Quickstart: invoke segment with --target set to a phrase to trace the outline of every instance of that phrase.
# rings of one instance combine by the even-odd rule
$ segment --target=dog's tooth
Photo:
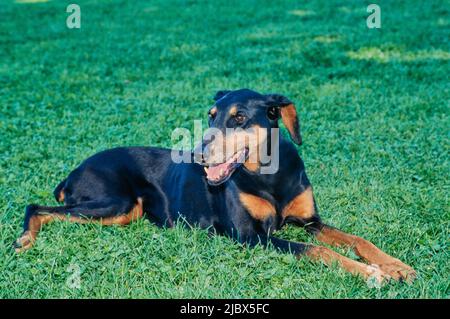
[[[206,174],[208,174],[208,170],[205,166],[204,169],[204,170]]]
[[[224,171],[222,168],[221,168],[219,172],[219,175],[223,175]]]

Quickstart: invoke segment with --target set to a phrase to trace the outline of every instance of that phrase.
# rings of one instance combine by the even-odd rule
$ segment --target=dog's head
[[[259,167],[261,149],[270,150],[271,129],[278,128],[278,120],[281,119],[289,132],[291,138],[297,145],[302,144],[296,108],[290,100],[280,94],[261,94],[248,89],[242,89],[233,91],[218,91],[214,97],[215,103],[208,111],[209,123],[209,128],[204,135],[202,143],[194,151],[197,162],[205,166],[208,183],[212,185],[224,184],[238,168],[242,166],[251,171],[257,171]]]

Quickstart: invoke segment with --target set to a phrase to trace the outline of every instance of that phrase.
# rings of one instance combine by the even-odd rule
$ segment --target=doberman
[[[26,207],[23,233],[14,245],[17,252],[31,248],[43,225],[53,220],[68,220],[80,223],[97,222],[103,225],[125,225],[144,216],[157,225],[170,227],[182,217],[184,221],[217,234],[229,236],[239,242],[251,246],[259,244],[274,247],[282,252],[308,256],[329,265],[335,262],[351,273],[383,282],[389,279],[412,281],[415,277],[415,271],[397,259],[386,254],[370,242],[354,235],[347,234],[323,223],[319,217],[312,187],[305,172],[304,164],[294,144],[280,135],[272,134],[281,119],[293,142],[299,146],[302,142],[296,107],[288,98],[278,94],[262,94],[246,89],[230,91],[218,91],[214,98],[215,102],[208,112],[210,129],[215,129],[221,132],[231,129],[238,132],[253,130],[239,147],[234,143],[233,152],[223,152],[224,144],[234,140],[239,133],[226,134],[221,139],[216,136],[205,137],[195,151],[190,154],[192,162],[173,162],[172,150],[152,147],[127,147],[111,149],[98,153],[87,159],[56,187],[54,193],[56,200],[65,205],[52,207],[32,205]],[[271,234],[287,223],[302,226],[320,241],[329,245],[349,247],[368,264],[342,256],[327,247],[278,239]],[[270,143],[276,143],[279,161],[277,172],[269,174],[260,173],[271,163],[261,161],[259,148],[274,149]],[[258,143],[256,149],[249,147],[251,141]]]

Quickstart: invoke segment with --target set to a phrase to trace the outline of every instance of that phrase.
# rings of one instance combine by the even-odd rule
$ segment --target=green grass
[[[378,1],[382,11],[382,29],[369,31],[366,26],[366,6],[372,2],[340,0],[304,1],[130,1],[77,1],[82,10],[82,29],[70,30],[65,27],[67,1],[28,3],[0,0],[0,298],[87,297],[111,298],[186,297],[364,298],[450,298],[449,231],[449,84],[450,36],[449,1]],[[19,255],[13,252],[11,244],[20,233],[25,204],[32,203],[53,205],[52,189],[83,159],[100,150],[121,145],[150,145],[171,147],[171,131],[177,127],[193,128],[193,120],[204,118],[215,90],[248,87],[259,91],[283,93],[298,103],[305,145],[298,149],[306,164],[324,220],[348,232],[361,235],[415,268],[420,278],[411,285],[392,283],[379,289],[368,287],[364,281],[341,270],[260,248],[246,250],[224,237],[209,238],[204,231],[177,228],[164,231],[143,220],[126,228],[54,223],[43,230],[34,249]],[[290,227],[278,233],[280,237],[314,242],[302,229]],[[73,263],[81,269],[81,289],[71,289],[66,283],[71,274],[67,269]]]

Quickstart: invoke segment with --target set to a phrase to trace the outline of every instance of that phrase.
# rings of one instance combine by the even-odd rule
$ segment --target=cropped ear
[[[220,90],[222,91],[218,91],[213,98],[215,102],[216,101],[217,101],[223,97],[227,94],[231,92],[230,90]]]
[[[296,144],[300,145],[302,144],[302,140],[300,132],[300,127],[296,109],[292,101],[285,97],[281,95],[277,94],[270,94],[266,95],[267,101],[269,106],[276,107],[279,109],[281,116],[282,121],[285,126],[289,132],[291,138]]]

